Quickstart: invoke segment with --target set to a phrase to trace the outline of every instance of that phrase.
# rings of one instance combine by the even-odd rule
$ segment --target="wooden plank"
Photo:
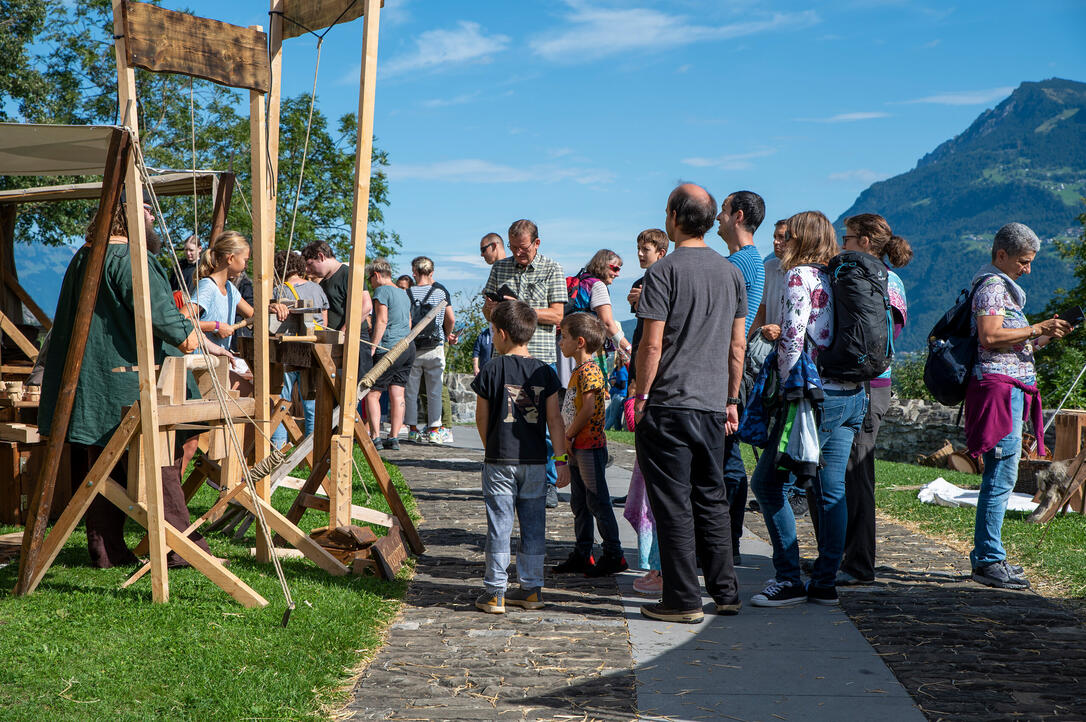
[[[0,441],[23,443],[40,443],[41,439],[36,426],[29,425],[15,422],[0,422]]]
[[[165,465],[157,439],[159,424],[157,395],[155,389],[155,342],[153,334],[150,301],[150,287],[142,184],[134,162],[130,160],[126,165],[125,190],[134,318],[134,329],[139,369],[141,428],[147,441],[142,456],[146,477],[147,521],[150,560],[152,567],[152,600],[163,604],[170,599],[166,565],[167,548],[160,468]],[[120,116],[122,123],[132,135],[133,143],[138,143],[138,106],[134,70],[128,61],[123,16],[128,4],[125,0],[112,0]]]
[[[356,505],[351,505],[351,521],[360,521],[390,528],[397,523],[392,516],[379,511]],[[306,493],[299,491],[300,503],[307,508],[326,512],[330,509],[328,497]]]
[[[161,406],[159,412],[160,423],[164,426],[175,424],[217,421],[222,421],[222,415],[218,401],[190,401],[180,405]],[[252,416],[255,412],[256,404],[252,396],[227,400],[227,408],[229,413],[239,416],[247,415]]]
[[[77,302],[76,319],[69,342],[49,439],[44,452],[42,464],[27,517],[28,523],[20,560],[20,568],[15,594],[29,594],[35,587],[30,582],[36,572],[38,554],[43,541],[64,443],[66,438],[94,306],[96,302],[108,241],[113,211],[120,199],[122,178],[129,164],[130,138],[126,132],[116,129],[111,137],[103,181],[103,191],[93,225],[91,248]],[[52,561],[44,562],[41,567],[47,568]]]
[[[387,580],[394,580],[407,557],[398,526],[394,526],[388,535],[377,540],[370,548],[371,557],[376,561],[382,577]]]
[[[185,535],[167,522],[163,525],[168,546],[196,569],[242,605],[248,607],[263,607],[269,603],[265,599],[226,568],[213,556],[207,553]],[[101,493],[136,522],[146,527],[149,520],[148,509],[144,506],[129,500],[125,489],[111,479],[106,479],[102,486]],[[154,583],[154,568],[152,564],[152,583]]]
[[[163,9],[147,3],[127,1],[123,3],[122,23],[115,23],[115,34],[124,36],[117,44],[125,48],[127,65],[155,72],[171,72],[209,80],[226,86],[268,92],[269,75],[266,34],[261,31]]]
[[[2,276],[4,283],[19,299],[22,303],[32,314],[45,330],[51,330],[52,326],[52,321],[48,316],[33,299],[27,291],[23,288],[12,274],[4,270]]]
[[[364,11],[368,12],[367,5],[360,0],[282,0],[279,4],[284,15],[283,34],[284,39],[301,36],[309,32],[317,32],[332,25],[346,23],[363,16]],[[384,0],[380,0],[380,7],[384,7]]]
[[[364,0],[356,3],[364,8],[360,89],[358,107],[358,134],[356,144],[355,175],[351,229],[352,245],[350,254],[345,335],[347,341],[343,347],[343,358],[339,381],[341,385],[338,398],[342,409],[352,409],[357,405],[358,364],[361,345],[359,341],[363,319],[361,304],[351,301],[361,297],[364,290],[364,270],[366,263],[370,187],[379,25],[381,2],[377,0]],[[350,490],[355,413],[344,413],[341,418],[338,438],[332,445],[331,469],[337,488]],[[349,502],[339,504],[331,493],[333,517],[346,512]]]
[[[290,544],[304,553],[306,557],[331,574],[338,576],[346,575],[349,570],[322,547],[311,539],[294,524],[269,504],[258,497],[254,499],[245,489],[238,497],[238,501],[254,514],[258,503],[269,526]]]
[[[0,327],[16,344],[25,355],[32,361],[37,361],[38,349],[19,329],[13,321],[6,315],[0,312]]]
[[[24,579],[22,566],[20,570],[20,586],[16,586],[16,594],[30,594],[35,590],[62,548],[100,490],[101,482],[107,478],[120,459],[132,439],[139,432],[140,416],[137,404],[126,411],[118,427],[58,519],[49,535],[41,545],[39,561],[33,569],[28,570]],[[33,533],[33,527],[27,525],[24,536],[24,549],[26,544],[26,538]]]

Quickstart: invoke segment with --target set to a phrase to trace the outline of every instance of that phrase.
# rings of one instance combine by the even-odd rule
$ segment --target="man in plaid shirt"
[[[561,323],[565,304],[568,299],[564,275],[560,264],[539,254],[540,240],[537,227],[532,221],[522,219],[512,223],[508,233],[510,256],[494,262],[483,294],[497,293],[505,284],[523,301],[536,310],[538,319],[536,332],[528,344],[528,350],[533,357],[552,365],[556,362],[556,327]],[[496,303],[486,296],[483,311],[488,321]]]
[[[497,303],[485,294],[496,294],[504,285],[537,312],[537,328],[527,346],[530,355],[554,367],[556,362],[556,328],[562,321],[568,296],[563,272],[560,264],[539,254],[540,240],[536,223],[522,218],[511,225],[507,234],[510,256],[494,261],[484,291],[484,315],[488,321]],[[549,458],[553,453],[549,435],[547,439],[548,459],[546,473],[546,508],[557,508],[558,500],[556,486],[557,475],[554,461]]]

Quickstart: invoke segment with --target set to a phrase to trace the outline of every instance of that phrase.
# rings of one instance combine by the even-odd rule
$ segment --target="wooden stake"
[[[139,369],[141,427],[149,440],[144,446],[143,460],[147,482],[147,526],[149,537],[149,554],[152,567],[152,599],[157,603],[168,602],[169,590],[166,565],[166,536],[161,479],[162,458],[160,445],[153,442],[159,426],[154,368],[155,364],[151,311],[142,185],[134,162],[127,163],[125,185],[133,293],[134,321]],[[134,71],[128,64],[126,57],[123,16],[125,0],[112,0],[120,112],[123,124],[128,128],[134,143],[138,143],[138,122],[136,89]]]
[[[119,202],[125,168],[129,166],[130,138],[126,132],[117,129],[111,136],[98,210],[95,218],[90,251],[77,303],[74,328],[71,335],[49,439],[46,444],[41,467],[28,513],[21,556],[18,581],[14,593],[18,595],[30,593],[36,585],[30,582],[37,576],[38,555],[43,541],[64,442],[66,438],[94,307],[96,302],[107,247],[113,211]],[[42,573],[51,562],[42,565]]]

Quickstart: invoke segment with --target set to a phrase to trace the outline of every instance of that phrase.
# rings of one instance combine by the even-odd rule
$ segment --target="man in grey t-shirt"
[[[735,266],[706,245],[704,236],[714,223],[717,207],[711,195],[698,185],[684,184],[675,189],[668,199],[666,231],[677,247],[646,272],[637,314],[646,323],[636,359],[638,379],[636,449],[658,531],[663,583],[662,603],[643,605],[643,615],[664,621],[695,623],[703,618],[695,552],[698,547],[707,590],[714,599],[717,613],[737,614],[740,605],[733,561],[728,499],[722,472],[725,434],[735,433],[738,425],[737,403],[744,357],[747,302],[743,276]]]

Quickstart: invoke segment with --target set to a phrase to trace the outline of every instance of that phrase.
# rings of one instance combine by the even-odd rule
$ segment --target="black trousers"
[[[646,483],[649,500],[657,525],[663,584],[662,602],[669,608],[681,610],[698,609],[702,607],[696,559],[700,558],[707,591],[717,603],[734,603],[738,597],[732,554],[732,536],[727,492],[723,478],[725,413],[651,406],[636,426],[635,435],[638,462]]]
[[[890,387],[872,387],[870,391],[867,416],[860,432],[855,437],[845,475],[846,504],[848,513],[844,553],[840,569],[859,579],[874,579],[876,535],[875,492],[875,446],[881,421],[889,406],[891,395]]]

